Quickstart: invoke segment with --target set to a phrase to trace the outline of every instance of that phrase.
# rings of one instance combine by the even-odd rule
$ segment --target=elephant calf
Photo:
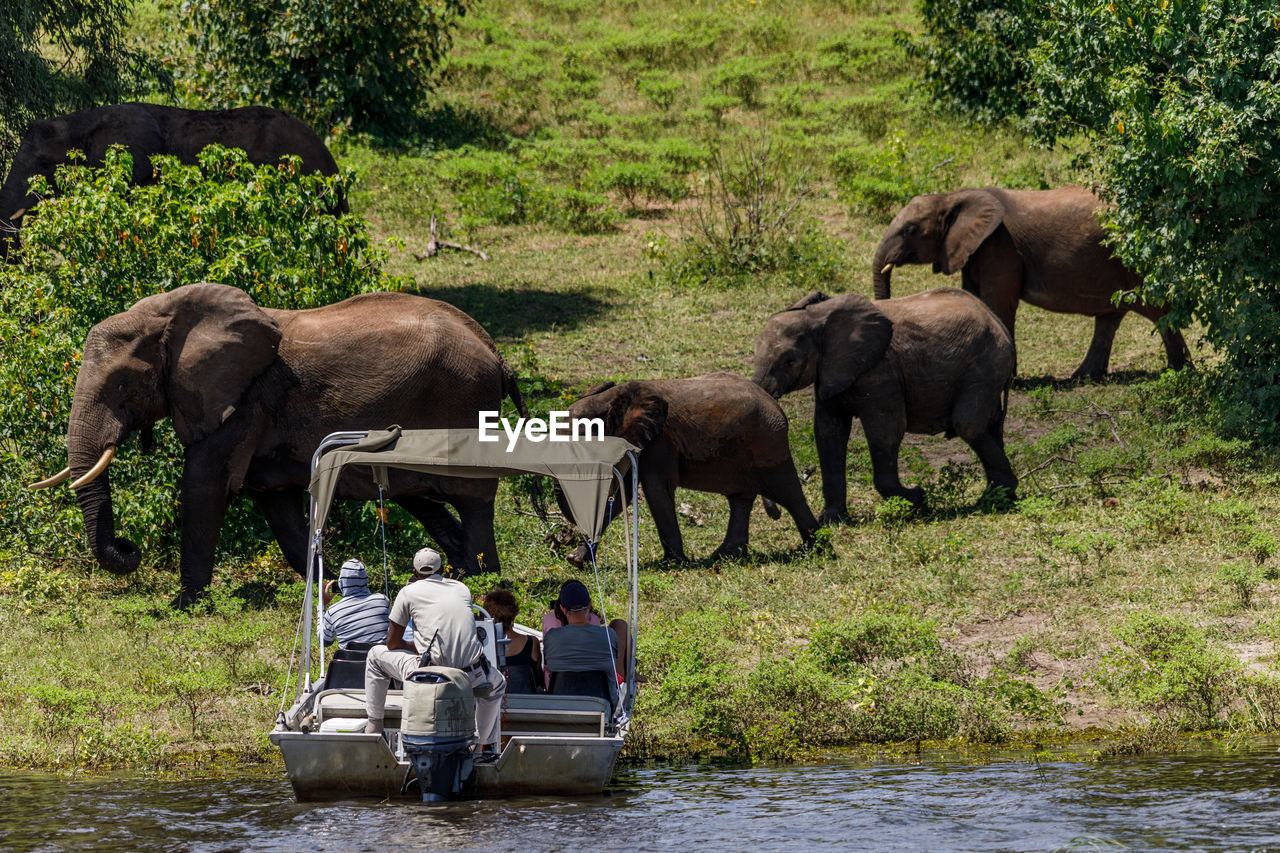
[[[871,455],[875,487],[883,497],[900,496],[919,506],[925,497],[922,488],[904,488],[898,475],[898,454],[904,433],[959,435],[973,448],[983,465],[989,486],[1003,487],[1012,499],[1018,484],[1003,447],[1003,423],[1015,361],[1012,337],[992,312],[975,297],[955,288],[941,288],[912,296],[875,302],[854,294],[832,297],[815,292],[768,320],[754,348],[754,381],[774,397],[815,384],[814,432],[823,480],[824,508],[818,520],[823,524],[847,518],[846,481],[846,449],[854,416],[861,420]]]
[[[978,296],[996,315],[1012,335],[1019,299],[1053,312],[1081,314],[1095,318],[1095,330],[1089,350],[1072,377],[1101,380],[1107,370],[1114,337],[1125,314],[1131,309],[1158,324],[1169,308],[1142,302],[1117,306],[1111,299],[1117,293],[1141,286],[1140,276],[1125,267],[1104,243],[1105,234],[1098,219],[1102,201],[1084,187],[1074,186],[1048,190],[1009,190],[993,187],[915,197],[898,213],[879,244],[873,260],[873,285],[877,300],[890,297],[890,274],[894,265],[930,263],[935,273],[961,272],[963,289]],[[1159,328],[1170,369],[1179,369],[1190,363],[1189,349],[1178,329]]]
[[[686,561],[674,497],[677,486],[727,495],[730,513],[726,537],[713,556],[735,558],[746,554],[750,511],[757,495],[763,495],[767,512],[776,519],[780,514],[773,501],[788,509],[807,547],[812,543],[818,525],[808,506],[789,450],[787,417],[778,404],[745,378],[724,372],[687,379],[628,382],[620,386],[610,382],[594,388],[570,406],[571,418],[603,418],[606,434],[622,437],[640,448],[639,476],[667,561]],[[588,558],[585,544],[568,558],[579,567]]]

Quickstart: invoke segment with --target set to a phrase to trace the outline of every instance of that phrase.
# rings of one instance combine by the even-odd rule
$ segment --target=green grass
[[[1148,322],[1131,316],[1117,335],[1108,384],[1063,386],[1088,346],[1092,321],[1022,306],[1018,322],[1019,375],[1005,432],[1022,499],[1010,513],[980,511],[981,472],[965,444],[938,436],[909,436],[901,453],[905,481],[925,484],[932,508],[916,516],[879,501],[858,427],[849,447],[851,524],[830,531],[830,550],[800,555],[795,527],[754,512],[749,560],[710,564],[729,515],[719,496],[681,492],[702,525],[682,521],[691,566],[667,567],[648,518],[641,530],[640,698],[631,755],[797,757],[816,749],[868,740],[968,739],[1036,742],[1087,730],[1114,735],[1151,723],[1165,730],[1266,731],[1278,727],[1277,640],[1280,635],[1280,476],[1274,459],[1212,433],[1193,379],[1158,380],[1163,351]],[[918,24],[905,1],[586,4],[580,0],[494,1],[467,17],[444,82],[430,103],[431,133],[396,151],[353,138],[335,141],[339,159],[360,177],[351,204],[392,247],[389,273],[413,277],[421,292],[456,304],[490,329],[544,410],[603,380],[683,377],[719,370],[748,374],[753,340],[767,318],[809,290],[811,267],[702,285],[673,283],[663,261],[690,233],[694,194],[704,185],[708,155],[766,135],[787,175],[806,175],[816,188],[803,213],[834,239],[835,269],[821,287],[870,294],[869,258],[889,217],[912,193],[986,184],[1037,187],[1088,179],[1072,171],[1072,151],[1035,149],[1011,131],[972,128],[935,113],[913,94],[914,68],[894,35]],[[38,566],[8,554],[0,581],[0,692],[9,721],[2,757],[13,765],[160,764],[204,750],[259,759],[280,698],[245,689],[261,682],[279,691],[297,616],[288,572],[268,553],[224,556],[217,583],[224,591],[266,591],[265,608],[245,611],[244,630],[260,627],[232,677],[219,615],[140,622],[130,614],[167,601],[177,583],[171,566],[154,566],[127,580],[91,574],[88,560]],[[1234,659],[1199,717],[1179,712],[1130,670],[1118,681],[1112,665],[1136,613],[1197,625],[1185,658]],[[497,513],[503,572],[533,625],[560,582],[574,574],[507,483]],[[879,619],[917,626],[926,646],[894,644],[847,667],[815,652]],[[181,679],[156,675],[186,651],[216,687],[208,706],[183,706]],[[809,396],[784,397],[798,469],[816,470]],[[419,262],[433,213],[444,233],[486,250],[491,260],[450,253]],[[38,683],[67,689],[119,684],[106,711],[65,695],[34,698]],[[49,719],[110,719],[81,728],[117,745],[97,752],[48,724]],[[910,266],[894,275],[898,295],[955,282]],[[420,536],[400,519],[392,531],[394,568],[403,572]],[[344,549],[380,565],[369,511]],[[821,506],[818,475],[805,482],[810,505]],[[611,615],[621,610],[616,573],[606,603]],[[1167,738],[1122,735],[1124,744],[1167,744]]]

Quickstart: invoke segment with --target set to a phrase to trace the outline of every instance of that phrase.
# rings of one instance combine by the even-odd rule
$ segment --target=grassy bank
[[[982,470],[961,441],[910,435],[902,451],[903,478],[926,486],[931,508],[918,516],[877,496],[858,427],[849,448],[851,524],[831,529],[827,549],[801,555],[794,527],[753,512],[750,559],[710,564],[729,515],[723,498],[684,491],[682,528],[693,565],[664,567],[652,525],[641,527],[640,695],[630,753],[635,758],[709,755],[791,757],[842,744],[953,740],[1033,743],[1088,731],[1157,746],[1164,732],[1270,732],[1280,727],[1280,563],[1280,482],[1275,459],[1213,433],[1194,377],[1161,377],[1162,351],[1146,320],[1130,316],[1115,341],[1110,382],[1092,387],[1063,385],[1087,349],[1092,321],[1022,306],[1018,324],[1019,379],[1012,395],[1005,440],[1022,483],[1016,508],[996,514],[978,508]],[[870,293],[869,257],[889,216],[914,193],[988,184],[1039,188],[1076,180],[1069,150],[1036,150],[1011,131],[972,128],[937,114],[911,94],[915,68],[895,34],[917,26],[906,2],[605,5],[557,0],[537,3],[486,2],[465,20],[448,73],[432,104],[432,132],[397,147],[346,137],[334,143],[340,161],[360,176],[351,204],[391,246],[390,270],[475,316],[495,337],[521,376],[535,408],[546,409],[605,379],[672,378],[720,370],[746,373],[753,340],[767,317],[813,288]],[[266,542],[260,555],[222,554],[213,613],[186,616],[161,610],[176,588],[175,568],[156,556],[133,578],[108,577],[83,558],[55,564],[6,554],[0,576],[0,700],[6,715],[0,761],[19,766],[162,765],[204,754],[264,760],[295,633],[299,587]],[[741,156],[760,152],[779,177],[773,196],[806,195],[777,244],[801,247],[748,275],[689,273],[688,252],[699,248],[701,198]],[[515,484],[503,484],[498,519],[503,571],[533,625],[560,583],[572,574]],[[810,505],[821,505],[809,397],[784,398]],[[421,261],[433,212],[443,232],[487,251],[491,260],[450,253]],[[371,510],[349,513],[356,529],[340,549],[381,566]],[[895,273],[896,295],[954,282],[911,266]],[[403,572],[418,535],[392,514],[393,570]],[[1119,733],[1154,723],[1140,738]],[[500,579],[473,579],[480,592]]]

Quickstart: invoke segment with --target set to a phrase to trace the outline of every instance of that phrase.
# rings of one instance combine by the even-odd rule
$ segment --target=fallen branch
[[[1054,461],[1059,461],[1074,465],[1074,460],[1056,454],[1052,454],[1041,463],[1033,468],[1023,473],[1022,479],[1025,479],[1035,474],[1046,467]]]
[[[450,249],[472,253],[487,261],[489,256],[483,251],[466,245],[437,239],[437,218],[433,215],[430,222],[430,237],[425,253],[412,253],[416,261],[423,261],[438,254],[441,249]]]
[[[1111,413],[1094,402],[1090,401],[1089,404],[1096,412],[1096,416],[1105,418],[1108,422],[1111,433],[1117,444],[1123,447],[1127,446],[1120,436],[1118,432],[1116,420]]]
[[[1048,491],[1057,491],[1069,489],[1088,487],[1092,486],[1100,488],[1106,486],[1118,486],[1125,485],[1133,480],[1121,480],[1119,481],[1111,481],[1083,482],[1050,486],[1046,487]]]

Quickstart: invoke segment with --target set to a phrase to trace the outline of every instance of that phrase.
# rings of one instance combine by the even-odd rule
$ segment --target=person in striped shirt
[[[337,582],[331,581],[325,585],[322,595],[326,607],[323,618],[323,638],[326,646],[336,641],[344,650],[352,641],[372,645],[384,642],[389,624],[390,602],[385,594],[370,592],[365,566],[357,559],[352,559],[343,564]],[[342,597],[338,601],[330,603],[336,593]]]

